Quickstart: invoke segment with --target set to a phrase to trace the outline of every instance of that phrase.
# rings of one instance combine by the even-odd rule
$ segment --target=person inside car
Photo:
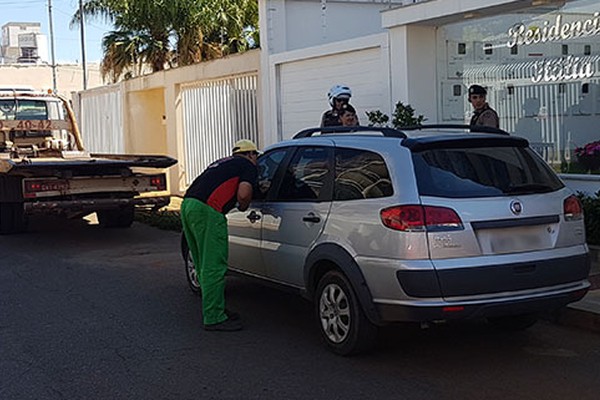
[[[355,108],[349,104],[344,104],[341,108],[339,115],[340,124],[343,126],[355,126],[359,125],[357,116]]]

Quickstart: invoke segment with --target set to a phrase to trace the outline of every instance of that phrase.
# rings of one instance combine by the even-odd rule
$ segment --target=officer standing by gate
[[[470,126],[485,126],[499,128],[499,117],[495,110],[490,107],[486,100],[487,91],[484,87],[475,84],[469,87],[468,92],[468,100],[472,105],[474,109],[473,115],[470,122]]]

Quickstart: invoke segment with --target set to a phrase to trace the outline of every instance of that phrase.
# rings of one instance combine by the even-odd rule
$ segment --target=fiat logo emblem
[[[510,204],[510,208],[511,212],[515,215],[519,215],[522,211],[522,206],[521,202],[517,201],[518,200],[513,200]]]

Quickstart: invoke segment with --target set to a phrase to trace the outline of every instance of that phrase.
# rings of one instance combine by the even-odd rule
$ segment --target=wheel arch
[[[373,301],[373,298],[360,268],[350,253],[342,247],[335,244],[327,243],[316,246],[309,254],[305,262],[304,268],[305,296],[312,300],[319,281],[324,274],[331,270],[337,270],[343,273],[348,279],[359,300],[359,302],[368,319],[374,324],[381,325],[381,319]]]

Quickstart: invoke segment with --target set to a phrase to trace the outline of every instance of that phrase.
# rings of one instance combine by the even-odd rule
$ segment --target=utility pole
[[[56,69],[55,55],[54,38],[53,24],[52,7],[52,0],[48,0],[49,27],[50,40],[51,54],[51,61],[53,85],[53,92],[57,92]]]
[[[86,65],[85,44],[84,21],[83,4],[83,0],[79,0],[80,25],[81,43],[82,62],[83,74],[83,89],[86,90],[87,88],[87,80]]]

